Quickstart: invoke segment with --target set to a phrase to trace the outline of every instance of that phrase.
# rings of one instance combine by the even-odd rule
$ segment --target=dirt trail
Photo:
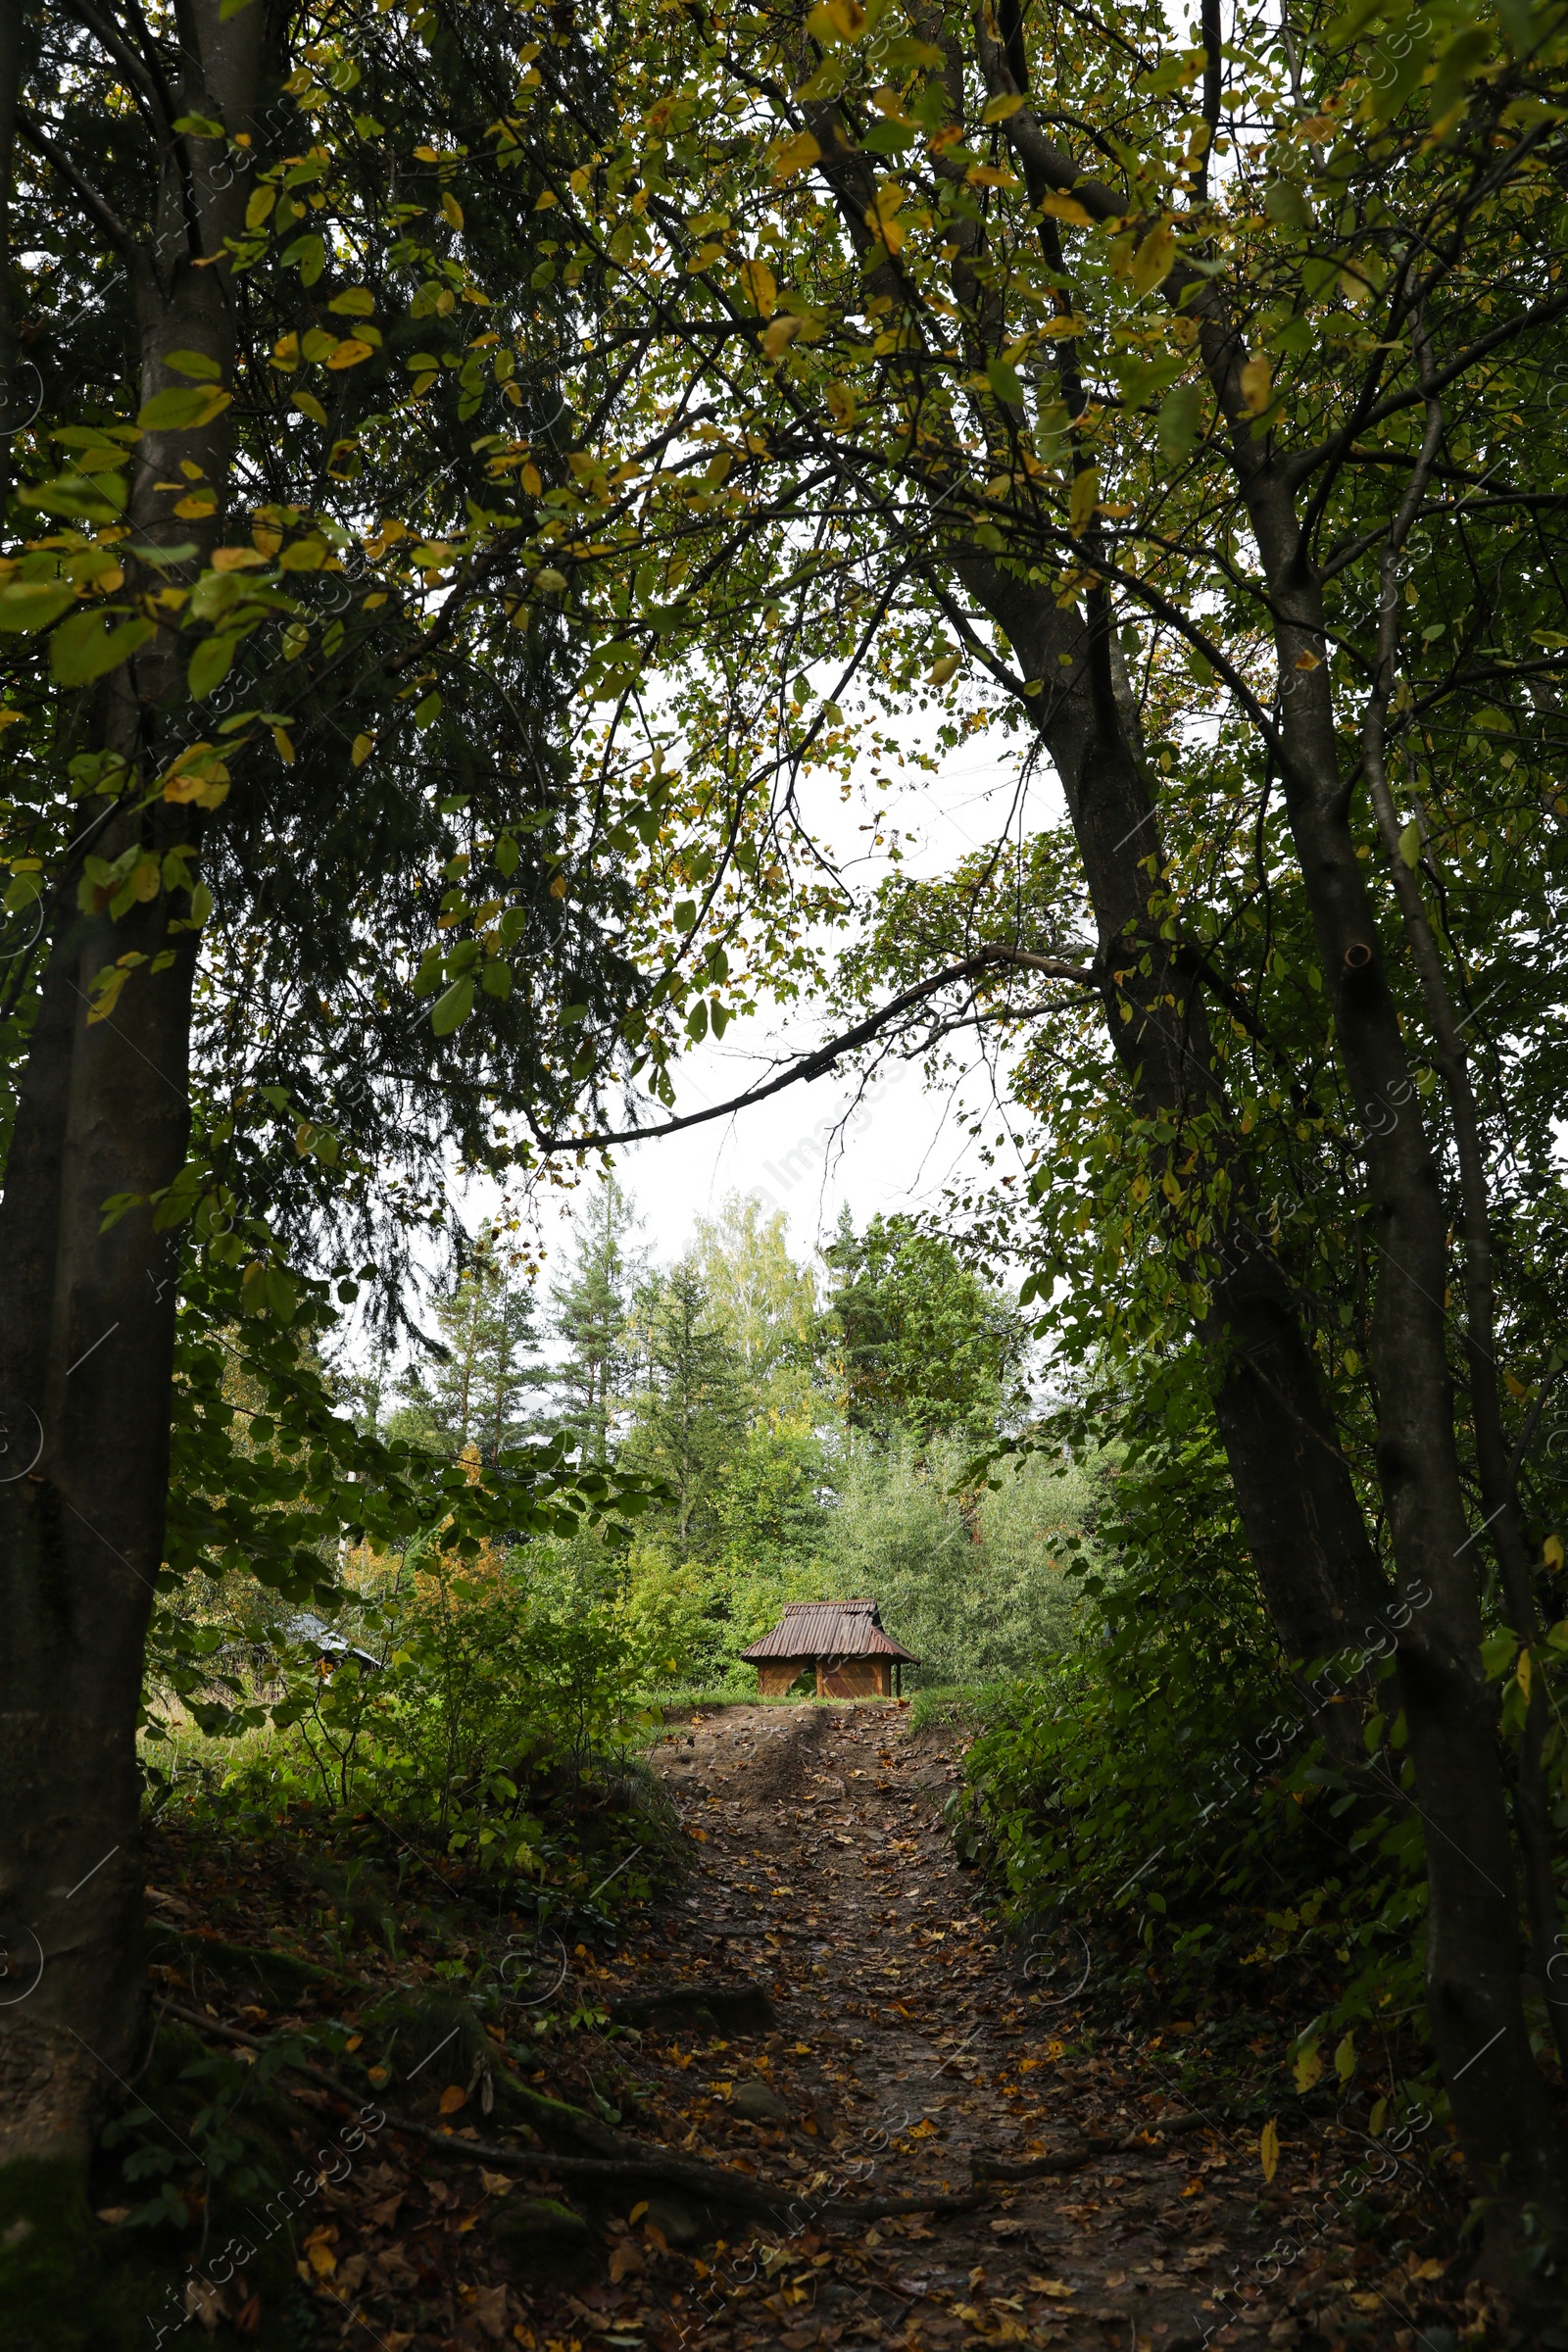
[[[1073,2050],[1073,1944],[1022,1964],[980,1912],[940,1823],[939,1804],[958,1773],[950,1740],[909,1734],[906,1711],[862,1704],[840,1708],[732,1707],[673,1729],[652,1758],[699,1843],[700,1861],[662,1947],[673,1978],[717,1984],[745,1976],[769,1986],[779,2026],[767,2035],[649,2034],[638,2063],[667,2145],[673,2118],[692,2119],[681,2148],[801,2183],[794,2254],[767,2275],[748,2276],[752,2258],[674,2259],[657,2223],[679,2230],[679,2209],[657,2208],[651,2250],[625,2255],[643,2295],[670,2312],[675,2340],[704,2346],[938,2345],[974,2339],[1185,2352],[1221,2337],[1227,2346],[1330,2341],[1289,2314],[1300,2270],[1264,2288],[1253,2266],[1269,2235],[1252,2212],[1261,2183],[1255,2151],[1209,2130],[1012,2185],[990,2180],[972,2212],[845,2226],[822,2215],[829,2198],[963,2194],[976,2162],[1083,2154],[1084,2139],[1151,2130],[1162,2106],[1157,2068]],[[602,2286],[573,2301],[573,2324],[611,2331],[618,2293]]]

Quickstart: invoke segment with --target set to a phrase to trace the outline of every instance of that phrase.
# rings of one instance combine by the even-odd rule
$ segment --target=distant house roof
[[[749,1663],[775,1658],[809,1659],[871,1655],[918,1664],[916,1657],[888,1637],[881,1627],[878,1602],[869,1598],[818,1603],[788,1602],[779,1625],[741,1654]]]

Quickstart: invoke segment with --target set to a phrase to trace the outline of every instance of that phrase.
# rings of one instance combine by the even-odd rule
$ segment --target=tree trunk
[[[177,1251],[140,1207],[103,1230],[113,1195],[148,1196],[169,1184],[184,1160],[189,1135],[188,1032],[196,949],[184,888],[164,882],[116,920],[82,874],[82,858],[139,852],[144,868],[199,839],[190,806],[163,799],[135,807],[195,729],[179,727],[189,640],[169,624],[96,690],[90,740],[128,763],[141,788],[83,805],[103,811],[56,887],[49,952],[0,1201],[0,1912],[7,1970],[0,2001],[0,2158],[87,2158],[105,2103],[134,2071],[145,2007],[136,1733],[145,1635],[163,1551]],[[190,382],[164,355],[196,353],[231,378],[235,337],[227,266],[195,267],[237,229],[244,202],[219,142],[169,136],[150,251],[102,214],[135,287],[141,343],[140,397]],[[226,416],[191,430],[145,432],[138,446],[127,514],[133,544],[195,540],[196,558],[163,571],[128,567],[132,591],[197,575],[220,537],[230,451]],[[220,24],[218,0],[193,0],[180,17],[189,42],[174,103],[243,128],[255,120],[264,12],[255,6]],[[176,518],[189,462],[219,496],[211,518]],[[107,1015],[94,1004],[93,981],[128,956],[140,958]]]
[[[1114,675],[1116,657],[1102,597],[1067,611],[966,545],[952,555],[928,542],[920,564],[938,585],[944,561],[1015,646],[1027,679],[1043,682],[1030,710],[1063,784],[1099,931],[1108,1033],[1138,1104],[1147,1116],[1211,1114],[1217,1139],[1203,1149],[1211,1172],[1221,1167],[1230,1187],[1231,1214],[1216,1243],[1225,1269],[1198,1330],[1208,1356],[1217,1422],[1248,1544],[1280,1642],[1293,1665],[1333,1656],[1369,1637],[1378,1644],[1388,1594],[1300,1320],[1281,1268],[1249,1221],[1247,1170],[1210,1045],[1199,972],[1150,916],[1150,858],[1158,873],[1158,824],[1135,736],[1136,717]],[[863,250],[876,188],[864,157],[847,145],[831,103],[805,108],[848,231]],[[1358,1708],[1313,1694],[1303,1682],[1301,1693],[1316,1728],[1342,1757],[1360,1757]],[[954,268],[959,302],[982,311],[985,298],[961,257]],[[867,271],[868,290],[902,303],[904,291],[889,264]],[[934,439],[922,484],[944,502],[952,491]],[[1137,968],[1147,950],[1152,970]]]
[[[1433,2038],[1466,2154],[1486,2197],[1493,2262],[1501,2269],[1523,2239],[1522,2208],[1536,2204],[1548,2230],[1568,2226],[1568,2141],[1532,2055],[1521,2000],[1519,1913],[1494,1701],[1481,1671],[1477,1547],[1467,1527],[1456,1451],[1453,1387],[1447,1359],[1448,1214],[1387,974],[1378,923],[1349,824],[1350,795],[1342,778],[1321,592],[1281,466],[1255,439],[1239,384],[1245,350],[1211,300],[1203,328],[1204,361],[1230,425],[1234,460],[1267,578],[1284,697],[1285,788],[1290,818],[1351,1094],[1369,1115],[1364,1139],[1379,1270],[1371,1335],[1379,1400],[1378,1465],[1407,1621],[1396,1642],[1417,1798],[1425,1826],[1429,1903],[1427,1992]],[[1380,1103],[1395,1109],[1392,1125],[1371,1115]]]
[[[1216,1418],[1250,1549],[1280,1642],[1293,1663],[1328,1657],[1367,1639],[1379,1645],[1387,1592],[1301,1321],[1281,1268],[1250,1218],[1250,1187],[1213,1054],[1200,976],[1178,942],[1164,942],[1150,914],[1151,871],[1160,871],[1157,816],[1138,745],[1117,691],[1107,614],[1059,610],[989,566],[964,563],[967,585],[987,604],[1018,649],[1028,675],[1046,680],[1036,722],[1060,776],[1098,923],[1108,1035],[1143,1112],[1184,1120],[1207,1111],[1215,1129],[1202,1154],[1229,1182],[1230,1216],[1215,1239],[1224,1271],[1199,1329],[1209,1359]],[[1319,1728],[1342,1750],[1357,1740],[1356,1710],[1331,1700],[1314,1708]]]

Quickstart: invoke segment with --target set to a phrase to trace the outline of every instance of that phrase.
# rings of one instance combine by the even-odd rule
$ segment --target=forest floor
[[[911,1733],[906,1709],[860,1703],[837,1708],[724,1707],[670,1726],[650,1758],[682,1813],[695,1857],[687,1883],[609,1954],[567,1953],[574,2031],[539,2050],[532,2083],[606,2118],[605,2148],[641,2146],[671,2178],[600,2188],[565,2237],[537,2234],[538,2193],[585,2205],[589,2165],[537,2166],[528,2179],[460,2150],[465,2137],[494,2151],[501,2135],[460,2079],[435,2092],[418,2139],[397,2131],[398,2078],[383,2091],[390,2122],[296,2227],[294,2319],[274,2334],[242,2274],[196,2319],[249,2342],[425,2352],[512,2341],[537,2352],[724,2352],[1019,2343],[1118,2352],[1234,2351],[1521,2344],[1504,2310],[1466,2285],[1451,2239],[1400,2183],[1350,2204],[1333,2185],[1348,2159],[1331,2125],[1281,2120],[1272,2180],[1265,2180],[1258,2121],[1231,2125],[1175,2092],[1176,2039],[1086,2018],[1079,2001],[1088,1956],[1073,1933],[1029,1952],[1005,1941],[954,1854],[939,1808],[959,1771],[959,1737],[950,1727]],[[778,2190],[774,2216],[714,2208],[676,2175],[699,2163]],[[412,1947],[373,1968],[389,1982],[430,1962]],[[263,1995],[229,2021],[278,2026]],[[185,1872],[181,1901],[199,1907],[199,1875]]]

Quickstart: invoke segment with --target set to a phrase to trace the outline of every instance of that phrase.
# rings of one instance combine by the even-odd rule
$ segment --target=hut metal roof
[[[819,1603],[788,1602],[779,1625],[741,1654],[749,1663],[777,1658],[813,1659],[872,1655],[917,1664],[915,1656],[892,1640],[881,1628],[878,1603],[871,1598]]]

